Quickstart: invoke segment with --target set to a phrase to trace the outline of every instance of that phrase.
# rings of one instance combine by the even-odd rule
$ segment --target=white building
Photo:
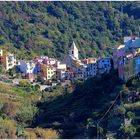
[[[32,61],[21,61],[20,64],[20,71],[25,74],[31,74],[32,73],[33,75],[35,68],[35,63]]]
[[[67,65],[59,62],[61,61],[57,61],[56,70],[57,68],[56,73],[56,75],[57,79],[62,80],[66,79],[65,78],[66,66]]]
[[[57,61],[57,67],[56,65],[57,69],[67,70],[66,69],[66,64],[62,63],[59,61]]]

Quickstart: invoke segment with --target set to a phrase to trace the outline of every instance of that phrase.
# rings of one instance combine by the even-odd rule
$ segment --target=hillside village
[[[113,69],[118,69],[118,75],[122,80],[126,82],[128,80],[133,76],[137,75],[140,71],[140,59],[139,55],[140,51],[140,38],[133,36],[129,36],[131,37],[124,37],[124,44],[118,46],[114,48],[113,53],[113,58],[107,57],[97,58],[89,57],[82,60],[79,59],[79,51],[74,41],[72,44],[69,50],[69,54],[61,61],[58,60],[54,58],[51,58],[47,56],[39,56],[37,57],[33,60],[16,60],[16,55],[11,53],[4,50],[0,50],[0,63],[4,65],[6,71],[8,71],[12,69],[15,69],[16,73],[20,73],[22,78],[22,79],[26,79],[30,81],[30,82],[41,81],[48,81],[50,82],[59,80],[61,82],[67,80],[84,80],[90,77],[94,77],[94,76],[103,74],[104,73],[108,73]]]
[[[0,50],[0,60],[6,71],[3,75],[7,76],[7,73],[15,69],[15,73],[13,73],[13,79],[16,79],[19,73],[21,76],[19,80],[31,81],[31,84],[24,85],[15,86],[11,86],[1,83],[1,97],[8,100],[7,101],[11,110],[11,104],[10,99],[13,103],[18,100],[19,104],[24,103],[22,107],[26,106],[28,112],[20,108],[20,116],[12,117],[17,123],[21,125],[21,122],[25,122],[29,126],[20,126],[21,129],[15,128],[14,136],[22,138],[30,138],[25,132],[34,133],[38,136],[38,127],[42,128],[48,131],[48,129],[53,128],[52,132],[54,133],[56,138],[60,137],[65,138],[76,138],[81,136],[83,138],[126,138],[139,137],[140,126],[139,125],[139,93],[140,89],[138,88],[140,79],[139,79],[131,85],[131,79],[129,85],[122,83],[122,81],[126,82],[134,76],[138,75],[140,70],[139,63],[139,51],[140,53],[139,44],[139,37],[130,36],[124,38],[124,44],[114,48],[112,59],[108,57],[98,58],[86,58],[82,60],[79,59],[79,52],[74,42],[72,44],[69,51],[69,54],[61,61],[45,56],[38,57],[33,60],[16,60],[16,55],[4,50]],[[45,90],[41,91],[38,86],[31,86],[39,81],[45,81],[40,83],[40,86],[46,83],[53,83],[53,81],[58,81],[66,83],[77,79],[84,81],[83,84],[77,84],[74,88],[68,87],[56,86],[56,88],[52,88],[52,91],[45,88]],[[106,132],[99,131],[98,136],[97,134],[98,124],[99,128],[103,128]],[[28,100],[32,100],[31,104],[32,110],[27,104]],[[33,128],[25,121],[33,123]],[[2,109],[6,103],[2,100]],[[108,106],[109,108],[109,113],[104,117],[104,113],[108,112]],[[30,118],[26,119],[26,114],[29,114]],[[19,121],[15,117],[24,119]],[[4,133],[0,137],[5,138]],[[83,127],[79,127],[82,123]],[[135,84],[135,91],[133,88]],[[127,131],[134,133],[127,133]],[[116,74],[118,71],[118,77]],[[43,138],[47,138],[45,135]],[[7,114],[12,111],[10,110]],[[2,119],[1,121],[6,120]],[[89,78],[94,77],[96,78]]]

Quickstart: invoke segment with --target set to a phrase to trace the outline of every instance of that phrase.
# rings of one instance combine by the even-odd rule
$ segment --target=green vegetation
[[[46,139],[53,138],[96,138],[96,124],[101,118],[110,106],[117,95],[120,94],[120,96],[111,110],[102,121],[99,126],[100,138],[107,138],[107,133],[115,131],[115,138],[140,138],[140,99],[139,95],[140,91],[140,78],[136,77],[132,79],[125,84],[124,85],[115,72],[111,72],[110,74],[103,74],[102,76],[91,78],[83,82],[79,81],[75,81],[74,86],[64,87],[59,86],[41,91],[39,89],[39,85],[34,86],[23,80],[20,81],[19,86],[9,86],[11,85],[0,83],[0,139],[7,138],[42,138]],[[72,41],[74,40],[79,48],[81,57],[90,56],[98,56],[111,55],[112,47],[123,42],[123,36],[134,35],[139,35],[140,29],[140,17],[139,13],[140,9],[140,2],[1,2],[0,5],[0,48],[6,49],[17,54],[18,59],[24,58],[29,59],[33,58],[38,55],[46,55],[55,57],[61,59],[68,53],[68,48]],[[5,72],[3,65],[0,65],[0,74],[4,74]],[[124,122],[124,119],[133,120],[127,126]],[[12,76],[15,74],[15,70],[10,70],[8,74]],[[122,13],[121,7],[123,7],[123,11]]]
[[[1,65],[0,63],[0,74],[5,74],[6,72],[5,68],[2,63]]]
[[[120,138],[127,139],[133,138],[133,136],[134,136],[136,132],[136,128],[133,126],[127,126],[129,127],[124,127],[120,128],[120,133],[119,131],[120,135],[119,133],[120,137]]]
[[[104,119],[100,122],[99,127],[99,134],[100,138],[107,138],[108,132],[115,132],[114,138],[139,138],[139,130],[140,128],[139,123],[140,119],[139,115],[139,94],[136,92],[139,91],[138,85],[140,78],[138,77],[131,80],[126,84],[123,84],[121,80],[117,76],[116,72],[113,71],[109,74],[103,74],[102,76],[90,78],[83,82],[75,81],[75,85],[73,90],[73,86],[63,87],[59,85],[48,90],[40,91],[39,89],[39,85],[34,86],[25,81],[24,80],[20,81],[20,86],[10,86],[7,84],[0,84],[0,99],[1,97],[0,106],[0,138],[88,138],[97,138],[96,126],[98,121],[101,119],[119,93],[121,93],[119,97],[114,105]],[[125,123],[125,119],[129,121]]]
[[[89,120],[89,118],[91,118],[90,120],[93,120],[93,122],[96,126],[96,121],[101,118],[102,114],[106,111],[109,106],[114,98],[110,94],[114,91],[116,91],[115,96],[119,91],[116,90],[116,86],[121,86],[121,82],[114,73],[102,75],[102,79],[101,77],[97,77],[91,78],[82,83],[78,81],[75,90],[71,93],[59,95],[55,95],[55,99],[51,100],[47,98],[38,104],[39,112],[34,123],[35,126],[47,128],[54,128],[57,130],[62,130],[61,132],[62,138],[74,138],[77,136],[78,139],[80,137],[85,138],[86,125],[88,124]],[[94,111],[97,110],[96,112]]]
[[[18,58],[31,58],[37,55],[47,55],[52,56],[58,58],[63,58],[68,52],[68,48],[71,44],[74,39],[79,48],[81,57],[89,56],[93,56],[108,55],[112,52],[112,47],[123,42],[123,36],[134,35],[139,35],[140,30],[139,26],[140,24],[139,20],[140,2],[1,2],[0,5],[1,10],[0,15],[1,22],[0,23],[0,44],[1,48],[5,48],[12,52],[16,52]],[[121,5],[123,8],[123,14],[121,9]]]
[[[36,103],[40,100],[41,96],[41,94],[39,90],[38,91],[38,86],[31,86],[24,81],[25,82],[21,81],[19,87],[14,86],[14,87],[7,84],[0,83],[0,88],[0,133],[0,137],[1,139],[10,138],[28,138],[28,139],[32,138],[36,139],[37,138],[43,138],[47,139],[52,138],[59,138],[59,133],[56,131],[52,129],[46,129],[35,127],[37,128],[32,129],[31,126],[32,122],[34,121],[34,117],[38,112],[38,108],[36,107]],[[30,92],[29,90],[30,87]]]
[[[128,111],[126,115],[127,118],[129,119],[133,119],[135,117],[135,113],[134,113],[130,111]]]

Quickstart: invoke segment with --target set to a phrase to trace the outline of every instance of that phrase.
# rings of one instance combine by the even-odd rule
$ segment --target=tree
[[[34,116],[37,112],[37,108],[32,105],[30,104],[32,103],[26,103],[22,105],[21,105],[20,109],[17,111],[16,116],[17,120],[22,123],[26,123],[32,121]]]
[[[134,136],[136,132],[136,128],[133,126],[130,126],[126,127],[121,127],[119,131],[119,137],[122,138],[129,139],[134,137],[132,136]]]
[[[133,119],[135,117],[135,113],[134,113],[130,111],[129,110],[126,114],[126,117],[129,119]]]
[[[116,107],[114,111],[116,115],[124,115],[126,111],[126,110],[123,106],[120,106]]]

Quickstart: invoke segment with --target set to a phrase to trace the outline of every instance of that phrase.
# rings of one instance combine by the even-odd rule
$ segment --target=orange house
[[[43,76],[44,76],[46,80],[52,80],[54,77],[55,79],[56,71],[55,67],[54,67],[50,65],[44,64],[42,65],[43,71]]]

